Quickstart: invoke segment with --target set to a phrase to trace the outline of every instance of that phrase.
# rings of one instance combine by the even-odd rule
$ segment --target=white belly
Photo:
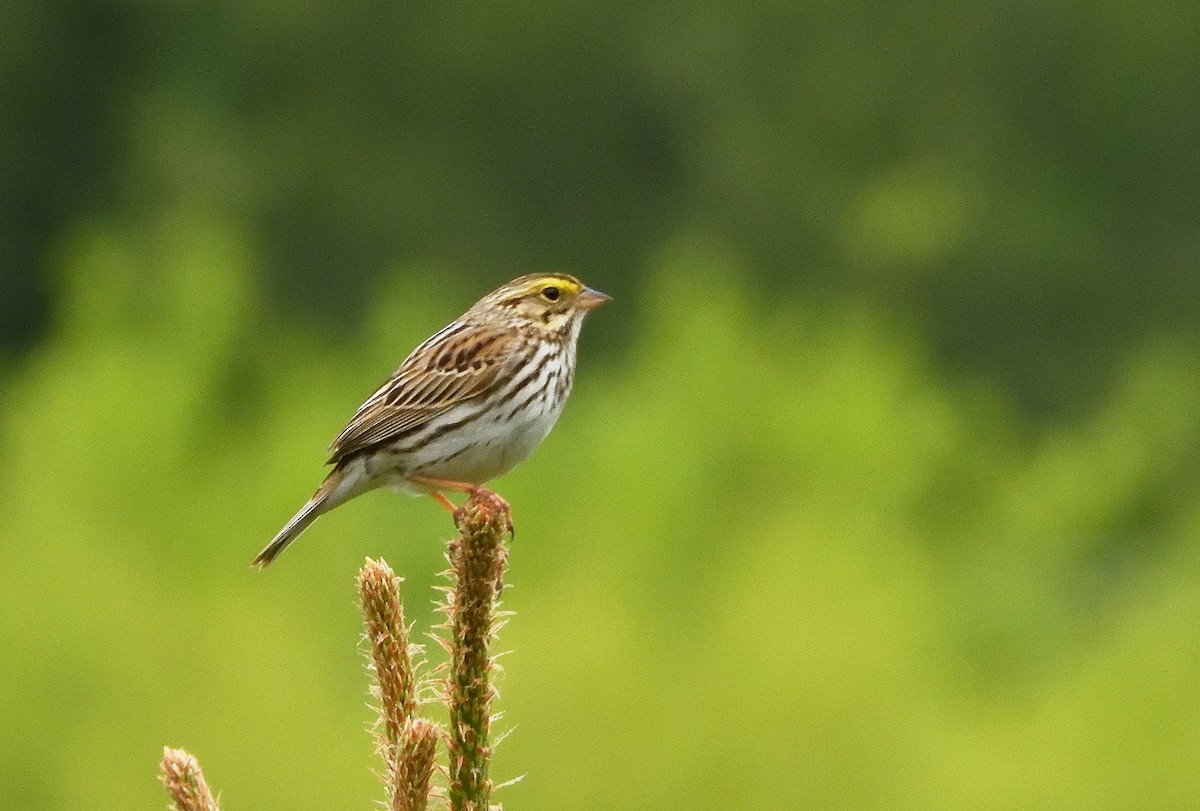
[[[482,483],[506,473],[518,463],[529,457],[549,434],[559,415],[556,411],[552,413],[539,413],[530,415],[524,419],[501,423],[487,417],[479,418],[468,436],[462,436],[446,442],[446,452],[439,456],[445,460],[431,464],[419,472],[425,475],[449,480]]]
[[[562,410],[561,401],[557,409],[527,410],[510,421],[501,421],[498,415],[481,415],[464,428],[432,439],[419,450],[403,458],[378,459],[377,464],[388,469],[376,471],[389,487],[413,494],[427,492],[428,488],[413,484],[406,478],[415,475],[466,483],[481,484],[504,474],[531,455],[550,433]],[[474,414],[474,405],[464,404],[452,409],[440,418],[438,423],[451,423]]]

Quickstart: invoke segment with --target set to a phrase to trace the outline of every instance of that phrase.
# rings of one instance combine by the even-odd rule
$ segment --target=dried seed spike
[[[448,795],[451,811],[486,811],[490,806],[492,784],[489,778],[491,707],[495,694],[491,679],[496,666],[489,650],[497,628],[499,589],[507,559],[507,549],[504,537],[508,528],[508,518],[490,499],[473,494],[459,512],[459,538],[448,547],[447,558],[451,565],[451,591],[446,594],[442,607],[448,624],[449,666],[443,689],[451,713],[446,745],[450,749]]]
[[[207,785],[196,758],[185,750],[164,747],[160,778],[171,798],[175,811],[219,811],[219,807]]]
[[[441,734],[440,728],[429,719],[417,718],[408,721],[402,730],[396,754],[396,767],[392,782],[394,786],[392,801],[392,811],[425,811],[430,794],[430,784],[436,761],[436,747]]]

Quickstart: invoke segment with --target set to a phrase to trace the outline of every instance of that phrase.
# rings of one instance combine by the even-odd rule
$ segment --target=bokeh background
[[[0,5],[0,807],[7,809],[162,808],[155,768],[164,743],[195,750],[228,809],[363,809],[379,798],[352,581],[364,556],[384,556],[405,576],[409,616],[425,631],[450,524],[435,503],[376,492],[324,518],[265,575],[246,564],[320,480],[326,442],[410,348],[503,280],[536,269],[568,269],[616,299],[588,320],[575,397],[540,454],[498,483],[516,514],[500,707],[512,733],[496,755],[494,778],[527,777],[498,796],[509,809],[1052,809],[1200,807],[1200,7],[1196,3],[798,2],[622,4],[65,1]]]

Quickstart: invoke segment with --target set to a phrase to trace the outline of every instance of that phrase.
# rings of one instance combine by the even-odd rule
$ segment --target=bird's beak
[[[578,295],[575,302],[576,309],[587,311],[595,308],[603,304],[612,300],[610,296],[586,286]]]

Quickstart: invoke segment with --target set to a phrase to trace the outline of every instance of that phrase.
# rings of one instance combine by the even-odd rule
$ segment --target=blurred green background
[[[405,577],[409,616],[426,630],[450,522],[435,503],[377,492],[325,517],[265,575],[246,564],[320,481],[326,443],[410,348],[503,280],[536,269],[570,270],[617,299],[588,320],[575,395],[555,433],[535,457],[496,485],[516,511],[500,708],[513,732],[496,755],[494,778],[528,777],[496,797],[511,809],[1051,809],[1198,808],[1200,795],[1200,7],[1194,3],[718,3],[616,4],[178,3],[65,1],[0,7],[0,809],[162,808],[155,770],[164,743],[194,750],[229,809],[363,809],[379,798],[352,581],[364,556],[384,556]]]

